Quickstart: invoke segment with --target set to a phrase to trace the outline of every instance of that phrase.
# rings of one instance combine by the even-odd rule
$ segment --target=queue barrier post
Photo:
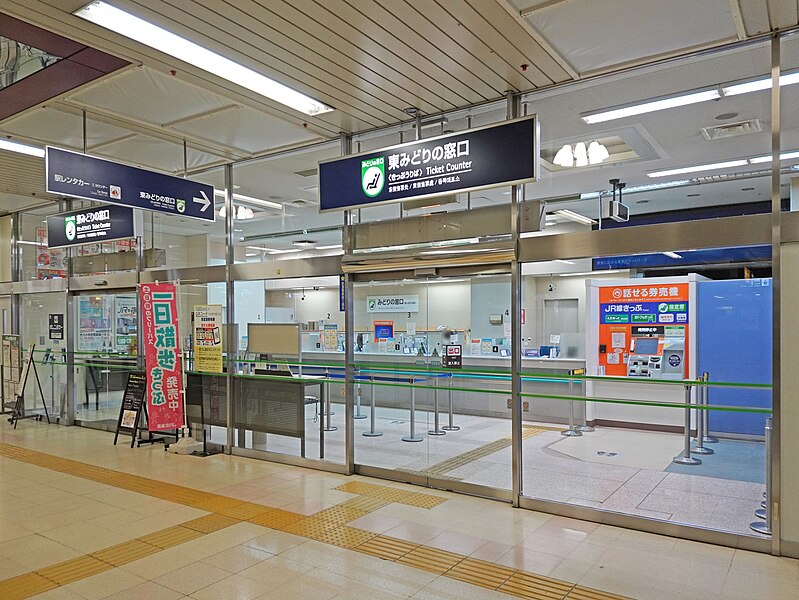
[[[415,408],[416,404],[415,399],[415,382],[413,378],[411,378],[407,381],[411,384],[411,394],[410,417],[410,434],[401,438],[404,442],[420,442],[424,440],[420,437],[416,436],[415,427]]]
[[[439,403],[438,376],[434,374],[434,428],[428,431],[428,435],[438,436],[442,436],[447,433],[441,429],[439,425]]]
[[[772,535],[772,510],[769,509],[772,505],[772,489],[771,466],[773,422],[772,417],[767,417],[765,427],[766,461],[766,482],[765,501],[761,504],[761,508],[755,511],[755,516],[762,520],[751,523],[749,527],[753,531],[760,534],[770,536]]]
[[[569,427],[559,433],[564,436],[573,437],[582,436],[581,427],[575,426],[575,419],[574,400],[570,400]],[[569,372],[568,391],[569,396],[573,396],[573,386],[572,371]]]
[[[696,412],[697,434],[695,439],[696,445],[692,452],[701,455],[710,455],[714,454],[714,450],[704,447],[704,441],[706,437],[708,396],[708,389],[706,383],[710,377],[705,371],[700,379],[702,383],[697,390],[697,408]]]
[[[684,438],[684,449],[682,454],[673,458],[673,462],[677,464],[688,465],[697,465],[702,464],[701,460],[691,456],[691,428],[692,384],[685,384],[685,415]]]
[[[448,379],[448,424],[440,428],[445,431],[456,431],[460,430],[460,426],[454,425],[453,405],[452,390],[452,382],[453,376],[450,372]]]
[[[362,433],[363,437],[378,437],[383,435],[383,432],[378,432],[375,427],[376,423],[375,385],[374,384],[375,379],[374,375],[370,375],[371,386],[370,415],[370,430]]]

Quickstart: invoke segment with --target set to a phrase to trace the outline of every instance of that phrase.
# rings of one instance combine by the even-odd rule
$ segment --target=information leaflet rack
[[[42,415],[38,413],[25,414],[24,392],[29,374],[32,368],[41,397],[45,415],[47,419],[47,424],[51,423],[45,400],[44,394],[35,364],[34,359],[35,344],[31,344],[28,350],[28,353],[22,366],[22,370],[18,387],[16,393],[16,398],[12,412],[8,422],[14,425],[15,430],[19,420],[32,418],[38,421],[42,421]]]
[[[159,437],[154,437],[152,432],[148,432],[148,438],[139,440],[139,432],[144,429],[147,418],[147,409],[145,401],[147,389],[147,377],[145,371],[129,371],[121,405],[114,440],[116,446],[120,432],[131,436],[131,449],[135,444],[138,448],[143,444],[165,443],[166,439]]]

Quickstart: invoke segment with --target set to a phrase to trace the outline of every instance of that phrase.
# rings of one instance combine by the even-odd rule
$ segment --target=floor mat
[[[682,451],[684,442],[681,435],[663,433],[605,429],[585,434],[579,437],[566,437],[549,445],[548,449],[583,461],[604,464],[660,471],[664,471],[672,463],[672,459]]]
[[[717,443],[705,445],[713,450],[715,454],[696,456],[702,460],[702,465],[686,465],[672,464],[665,471],[676,473],[756,483],[765,483],[765,445],[761,442],[754,442],[721,440]]]

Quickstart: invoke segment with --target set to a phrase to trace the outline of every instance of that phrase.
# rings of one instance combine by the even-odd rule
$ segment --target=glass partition
[[[544,345],[524,350],[522,377],[525,422],[543,425],[543,432],[523,439],[523,496],[752,536],[749,526],[764,494],[766,465],[764,423],[771,410],[771,284],[769,254],[742,259],[742,248],[721,248],[701,251],[678,267],[672,265],[668,275],[646,263],[647,255],[615,257],[617,265],[636,264],[636,268],[578,272],[559,261],[525,264],[523,307],[546,317],[527,325],[525,335],[535,340],[537,333],[549,336]],[[557,296],[576,297],[576,325],[584,339],[569,351],[569,337],[551,330],[546,318],[548,303],[559,302]],[[738,257],[739,263],[717,263],[711,257]],[[682,249],[671,254],[690,254]]]

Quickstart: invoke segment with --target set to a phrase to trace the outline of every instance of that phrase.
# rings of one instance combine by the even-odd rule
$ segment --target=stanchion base
[[[442,426],[441,429],[445,431],[458,431],[460,430],[460,426],[456,426],[452,425],[454,426]]]
[[[582,432],[578,429],[568,429],[560,431],[561,435],[571,437],[582,436]]]
[[[365,432],[361,434],[365,437],[379,437],[383,435],[383,432]]]
[[[336,431],[337,429],[337,427],[333,426],[329,427],[325,427],[324,430],[325,432],[329,432]]]
[[[710,436],[705,436],[703,439],[703,443],[718,443],[718,438],[717,438]]]
[[[403,442],[420,442],[424,439],[420,437],[416,437],[406,436],[401,438]]]
[[[770,530],[765,522],[754,522],[749,525],[749,528],[753,531],[760,534],[770,536],[772,535],[772,531]]]
[[[754,513],[757,519],[758,518],[764,520],[766,520],[766,510],[763,508],[759,509],[757,509]]]
[[[702,461],[699,459],[688,456],[689,457],[683,456],[680,456],[673,458],[673,462],[677,464],[690,465],[697,465],[702,464]]]
[[[714,454],[714,450],[713,450],[709,448],[700,447],[696,447],[692,449],[692,453],[693,453],[701,455],[710,455]]]
[[[320,414],[322,416],[328,416],[328,413],[323,411],[321,411]],[[334,416],[336,413],[333,411],[329,412],[330,416]]]
[[[446,434],[446,431],[438,430],[428,430],[428,435],[438,436],[442,436]]]
[[[356,414],[353,418],[357,420],[366,419],[367,417],[367,415],[360,414]]]
[[[766,507],[766,502],[765,500],[761,502],[761,508],[765,509]]]
[[[581,426],[580,428],[579,426],[579,431],[584,432],[594,432],[595,430],[595,428],[591,426]]]

